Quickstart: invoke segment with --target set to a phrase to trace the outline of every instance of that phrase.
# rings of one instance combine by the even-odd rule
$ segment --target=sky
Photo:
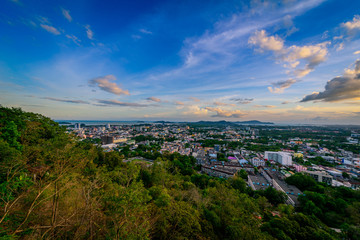
[[[180,121],[218,120],[237,121],[257,120],[288,124],[360,124],[360,1],[346,0],[260,0],[193,1],[183,0],[156,1],[54,0],[50,1],[30,0],[2,0],[0,11],[0,104],[9,107],[20,107],[24,110],[40,113],[57,120],[157,120]]]

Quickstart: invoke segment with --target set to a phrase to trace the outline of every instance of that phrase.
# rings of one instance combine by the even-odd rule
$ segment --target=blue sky
[[[25,110],[44,114],[55,119],[122,120],[175,120],[179,121],[220,120],[238,121],[255,119],[280,123],[314,123],[355,124],[360,122],[360,64],[357,60],[360,56],[360,2],[351,0],[285,0],[281,1],[261,0],[237,1],[102,1],[89,0],[67,1],[3,0],[0,14],[0,103],[5,106],[21,107]]]

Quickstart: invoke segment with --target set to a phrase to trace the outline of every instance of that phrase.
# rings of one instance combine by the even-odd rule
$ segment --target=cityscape
[[[2,0],[0,12],[0,240],[62,239],[199,240],[359,240],[360,234],[360,0],[250,0],[200,1],[178,0],[161,1],[67,0],[40,1],[34,0]]]

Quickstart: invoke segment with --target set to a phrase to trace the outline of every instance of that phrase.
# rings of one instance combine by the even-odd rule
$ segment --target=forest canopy
[[[285,204],[281,193],[272,188],[264,191],[254,191],[249,188],[243,178],[244,174],[226,180],[212,177],[197,172],[195,159],[191,157],[167,153],[161,154],[154,148],[148,157],[155,160],[151,165],[138,162],[124,161],[130,150],[125,147],[118,151],[104,152],[102,148],[90,142],[81,141],[49,118],[15,108],[0,107],[0,239],[7,239],[250,239],[359,239],[360,211],[360,201],[359,192],[343,188],[336,189],[318,184],[305,177],[297,175],[287,180],[305,191],[306,195],[300,199],[299,209]],[[143,147],[137,154],[145,154],[147,149]],[[329,227],[342,229],[342,233],[336,232]]]

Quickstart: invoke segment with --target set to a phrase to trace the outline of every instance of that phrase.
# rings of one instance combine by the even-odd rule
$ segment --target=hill
[[[355,201],[358,193],[349,189],[334,192],[335,198],[319,193],[309,192],[307,199],[299,209],[284,204],[283,194],[272,188],[262,191],[252,191],[241,177],[237,176],[226,180],[199,174],[195,158],[174,153],[161,153],[142,144],[132,152],[127,145],[117,151],[105,152],[98,146],[86,141],[80,141],[72,135],[65,132],[65,128],[48,118],[38,114],[25,112],[16,108],[0,107],[0,239],[7,239],[246,239],[342,239],[356,236],[360,217],[359,208],[359,201]],[[336,233],[319,219],[328,215],[337,216],[352,235]],[[154,160],[153,165],[145,164],[141,161],[134,162],[124,162],[124,157],[131,155]],[[315,187],[328,194],[334,191],[312,183],[310,187]],[[302,182],[301,175],[292,181],[296,183]],[[324,212],[327,207],[334,210]],[[339,215],[339,210],[343,210],[343,215]],[[346,195],[346,201],[341,199]]]

